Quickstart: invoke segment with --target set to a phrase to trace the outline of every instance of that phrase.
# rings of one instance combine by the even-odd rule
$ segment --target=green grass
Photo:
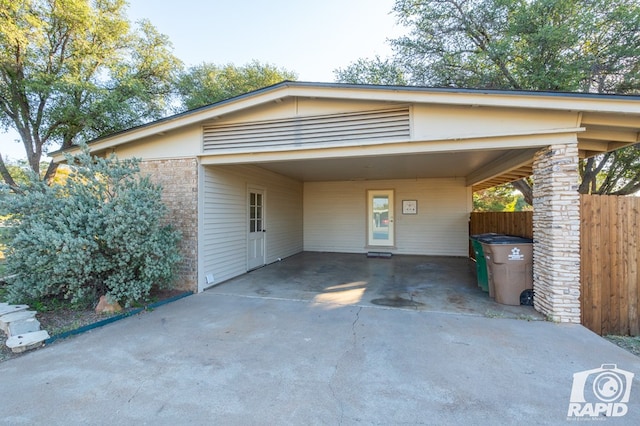
[[[640,336],[622,336],[608,335],[603,337],[615,344],[640,357]]]

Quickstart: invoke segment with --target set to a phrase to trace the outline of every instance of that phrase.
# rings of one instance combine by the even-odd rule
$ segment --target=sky
[[[148,18],[158,31],[168,36],[174,47],[174,53],[187,67],[205,62],[219,65],[232,64],[242,66],[254,60],[296,73],[299,81],[322,82],[335,82],[334,70],[347,67],[351,63],[361,58],[390,57],[391,49],[387,40],[403,34],[403,28],[396,24],[395,16],[391,12],[396,0],[129,0],[128,17],[133,22]],[[15,132],[0,133],[0,151],[5,159],[25,158],[24,149]]]
[[[347,66],[352,62],[362,57],[387,56],[392,52],[386,39],[397,37],[401,32],[391,11],[395,0],[150,0],[130,0],[129,16],[132,21],[147,18],[162,33],[168,35],[174,46],[174,52],[187,66],[207,62],[218,64],[232,63],[236,65],[244,65],[255,59],[262,63],[266,62],[297,73],[300,81],[334,82],[333,70]]]

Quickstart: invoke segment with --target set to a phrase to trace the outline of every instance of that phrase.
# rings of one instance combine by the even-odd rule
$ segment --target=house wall
[[[201,273],[200,288],[219,283],[247,272],[247,216],[247,190],[249,186],[265,189],[265,259],[267,264],[302,251],[303,247],[302,203],[303,197],[303,186],[300,182],[255,166],[203,166],[201,229],[200,259]],[[215,282],[206,284],[204,280],[207,274],[213,275]]]
[[[212,155],[205,160],[214,163],[218,160],[214,156],[250,153],[251,158],[243,158],[242,162],[258,160],[257,154],[270,153],[289,159],[290,154],[294,152],[299,155],[314,149],[354,147],[371,147],[392,144],[401,146],[408,141],[419,142],[434,142],[426,146],[412,145],[415,149],[435,151],[449,151],[455,146],[460,147],[463,140],[469,142],[465,149],[519,148],[541,146],[540,141],[530,135],[545,135],[565,132],[576,127],[579,119],[577,112],[565,111],[547,111],[531,109],[448,105],[371,102],[319,99],[290,98],[277,104],[260,105],[238,113],[226,115],[204,123],[203,154]]]
[[[294,117],[302,117],[329,114],[334,114],[373,110],[389,108],[400,105],[408,105],[407,103],[337,99],[329,99],[298,97],[289,97],[280,100],[276,103],[272,102],[260,105],[233,113],[227,114],[207,123],[212,125],[219,124],[226,124],[252,122],[270,120],[275,120]]]
[[[190,158],[200,154],[202,145],[202,125],[191,125],[145,138],[109,149],[109,153],[115,153],[118,157],[123,158],[138,157],[147,160],[178,158]]]
[[[305,182],[304,187],[304,251],[326,251],[362,253],[367,251],[367,190],[380,189],[394,189],[395,231],[396,248],[383,250],[401,254],[468,256],[468,221],[471,208],[471,189],[466,186],[463,178],[451,178],[449,179],[425,179],[337,182]],[[402,200],[418,200],[418,215],[402,215]]]
[[[463,106],[451,106],[420,104],[413,105],[412,140],[450,140],[454,143],[459,139],[474,137],[481,137],[525,134],[531,132],[541,132],[576,127],[578,118],[576,112],[560,111],[526,110],[515,108],[477,107],[469,105]],[[496,141],[486,140],[485,144],[489,147]]]
[[[162,185],[162,200],[168,210],[167,221],[180,231],[182,237],[179,243],[179,248],[182,260],[178,266],[174,288],[197,291],[197,233],[198,171],[196,158],[180,159],[143,161],[140,165],[141,173],[150,175],[154,182]]]

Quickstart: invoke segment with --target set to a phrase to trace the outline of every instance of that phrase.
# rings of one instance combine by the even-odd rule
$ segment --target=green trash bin
[[[475,256],[477,281],[479,287],[485,292],[489,292],[489,280],[486,260],[481,243],[481,241],[489,241],[494,238],[502,235],[495,233],[487,233],[483,234],[470,235],[470,239]]]

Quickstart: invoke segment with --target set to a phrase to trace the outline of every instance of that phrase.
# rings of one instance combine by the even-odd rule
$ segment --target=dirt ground
[[[40,328],[47,331],[51,337],[108,319],[113,316],[128,312],[136,308],[131,308],[115,314],[97,314],[94,309],[81,310],[57,309],[55,311],[41,312],[36,313],[36,317],[40,323]],[[185,293],[185,290],[169,290],[158,290],[152,293],[150,300],[154,303],[162,301]],[[14,354],[6,345],[6,335],[0,331],[0,362],[2,362],[22,355],[23,353]],[[145,314],[144,309],[140,314]]]

